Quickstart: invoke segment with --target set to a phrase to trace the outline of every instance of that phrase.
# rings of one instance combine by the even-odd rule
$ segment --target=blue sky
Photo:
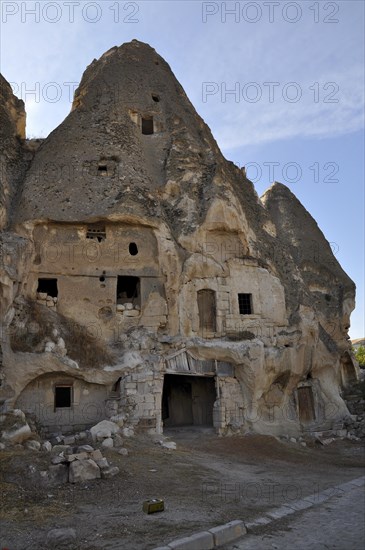
[[[2,1],[1,5],[1,73],[11,82],[16,93],[26,101],[27,117],[27,133],[29,137],[44,137],[63,121],[70,108],[70,91],[77,85],[86,66],[111,47],[136,38],[150,44],[167,60],[198,112],[208,124],[225,156],[240,165],[248,166],[248,173],[260,195],[275,180],[287,184],[314,217],[332,246],[339,261],[357,285],[357,307],[352,316],[351,338],[364,337],[364,105],[364,3],[360,1],[282,1],[203,2],[195,0],[173,1],[47,1]]]

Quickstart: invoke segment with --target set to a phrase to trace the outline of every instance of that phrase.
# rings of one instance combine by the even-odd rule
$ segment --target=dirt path
[[[68,484],[57,487],[44,488],[36,485],[40,470],[48,468],[49,457],[46,453],[22,451],[0,453],[2,502],[1,515],[1,547],[13,550],[44,550],[47,532],[52,528],[72,527],[77,530],[79,550],[148,550],[184,535],[238,518],[249,520],[281,503],[297,499],[362,475],[363,451],[359,444],[347,441],[338,441],[327,447],[312,448],[281,442],[272,437],[258,436],[219,438],[209,431],[200,430],[194,431],[181,429],[168,433],[177,444],[177,450],[173,451],[161,448],[152,437],[142,436],[127,440],[130,455],[125,457],[110,451],[104,454],[113,465],[119,466],[121,472],[113,478],[75,485]],[[156,497],[164,498],[165,512],[147,516],[142,511],[143,500]]]

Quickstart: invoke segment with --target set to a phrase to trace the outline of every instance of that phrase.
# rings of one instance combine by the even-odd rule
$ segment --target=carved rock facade
[[[15,406],[29,413],[48,431],[69,431],[88,427],[105,418],[122,419],[125,426],[161,432],[164,426],[213,425],[220,434],[251,431],[284,434],[335,428],[349,414],[340,392],[357,374],[348,339],[349,318],[354,305],[355,285],[344,272],[315,221],[286,186],[276,182],[260,199],[244,172],[223,157],[206,124],[195,111],[167,63],[148,45],[135,41],[111,49],[88,67],[75,94],[72,112],[43,142],[24,141],[24,110],[3,78],[1,115],[6,146],[2,155],[1,192],[2,253],[0,279],[2,336],[1,399],[4,410]]]

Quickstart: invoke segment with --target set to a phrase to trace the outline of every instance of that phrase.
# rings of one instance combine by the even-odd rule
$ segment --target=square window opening
[[[140,291],[140,278],[131,276],[118,276],[117,285],[117,304],[132,303],[135,307],[136,305],[141,306]]]
[[[99,164],[98,167],[98,175],[107,175],[108,173],[107,165],[105,164]]]
[[[249,315],[253,313],[252,300],[252,294],[240,293],[239,295],[238,293],[239,310],[240,314]]]
[[[58,292],[57,279],[55,278],[39,278],[38,281],[37,293],[45,293],[49,296],[53,297],[54,298],[58,297]]]
[[[153,117],[143,118],[142,116],[142,134],[145,135],[152,135],[154,132],[154,128]]]
[[[61,385],[55,387],[55,409],[60,408],[69,408],[71,407],[72,399],[72,386]]]

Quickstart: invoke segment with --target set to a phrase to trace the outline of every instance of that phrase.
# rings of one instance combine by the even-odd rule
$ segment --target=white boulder
[[[118,433],[120,431],[120,427],[115,423],[111,421],[107,420],[103,420],[91,428],[90,431],[93,441],[109,438],[114,434]]]

